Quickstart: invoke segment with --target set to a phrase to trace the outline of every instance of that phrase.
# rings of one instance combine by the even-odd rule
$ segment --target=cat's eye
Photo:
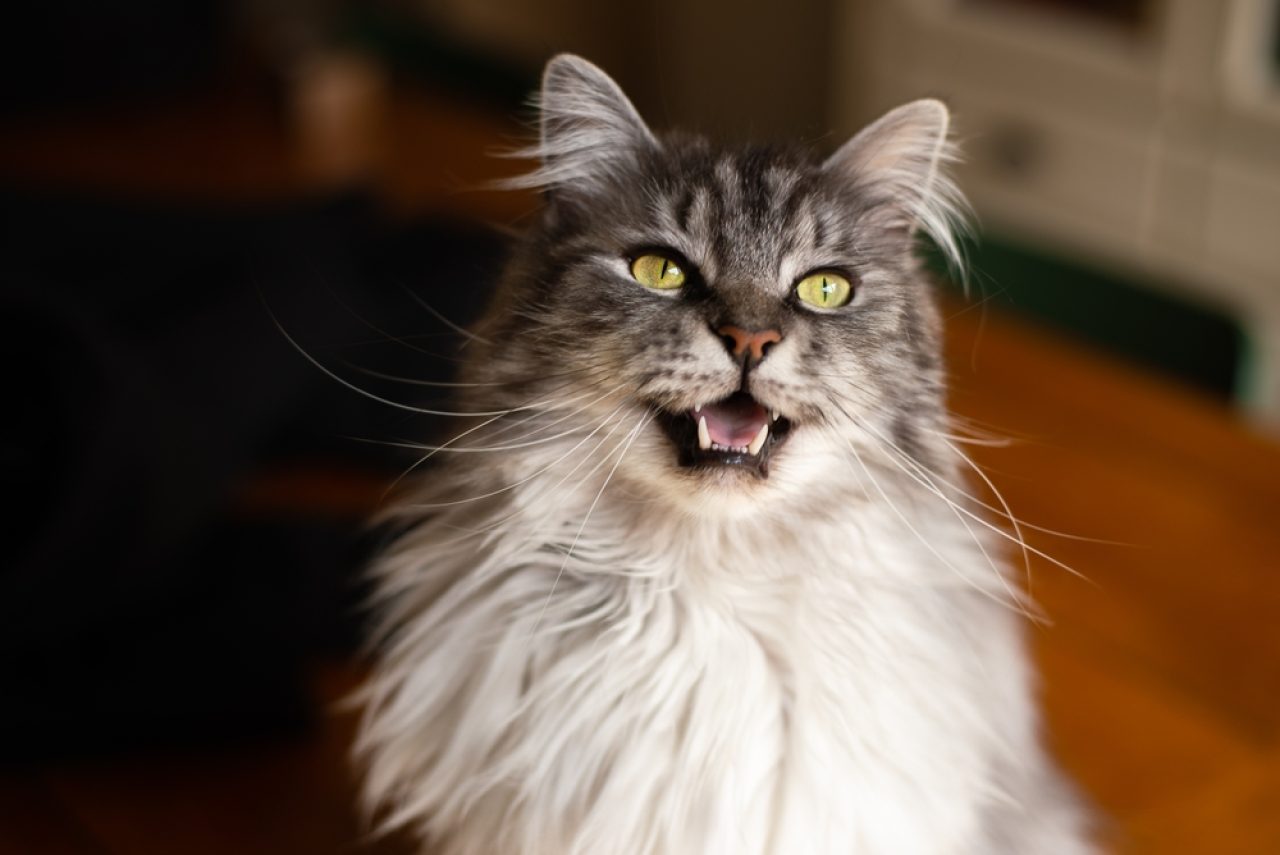
[[[809,274],[796,285],[796,295],[803,302],[819,308],[832,309],[846,305],[851,299],[853,291],[851,284],[847,278],[839,274],[829,271]]]
[[[649,288],[661,290],[668,290],[681,287],[686,281],[686,273],[677,262],[663,255],[651,253],[640,255],[631,263],[631,272],[636,281]]]

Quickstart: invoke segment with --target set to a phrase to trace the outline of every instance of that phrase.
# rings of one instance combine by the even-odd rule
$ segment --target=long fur
[[[1017,538],[990,522],[966,490],[943,395],[936,314],[913,254],[914,231],[921,228],[958,261],[951,226],[961,203],[940,169],[947,151],[945,107],[926,101],[895,111],[820,164],[801,153],[758,149],[718,150],[693,137],[653,137],[612,80],[580,58],[558,57],[544,77],[542,167],[528,182],[547,194],[545,217],[520,246],[469,354],[461,408],[479,414],[429,454],[443,459],[393,514],[404,532],[375,568],[382,622],[358,748],[368,809],[387,827],[408,827],[437,855],[892,855],[963,853],[1074,855],[1088,853],[1082,810],[1041,749],[1020,623],[1024,603],[1005,570],[1002,545]],[[656,419],[730,394],[741,385],[798,425],[763,479],[680,470]],[[629,280],[626,251],[655,245],[676,249],[698,270],[701,292],[660,295]],[[790,306],[788,293],[799,276],[834,259],[848,266],[860,289],[847,311],[819,313]],[[710,328],[726,318],[776,325],[784,338],[747,377]]]

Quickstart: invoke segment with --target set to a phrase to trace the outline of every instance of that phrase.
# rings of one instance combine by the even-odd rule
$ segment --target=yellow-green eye
[[[796,288],[796,293],[800,300],[813,306],[821,308],[835,308],[848,304],[852,295],[852,286],[844,276],[830,272],[822,272],[809,275],[799,282]]]
[[[644,254],[632,261],[631,271],[634,278],[643,285],[650,288],[662,290],[676,289],[685,283],[686,275],[682,268],[674,261],[664,256],[656,254]]]

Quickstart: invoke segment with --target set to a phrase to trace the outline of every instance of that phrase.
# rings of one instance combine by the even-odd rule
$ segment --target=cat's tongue
[[[739,392],[717,403],[705,405],[693,415],[695,419],[704,418],[711,443],[730,448],[741,448],[749,446],[769,420],[768,412],[747,394]]]

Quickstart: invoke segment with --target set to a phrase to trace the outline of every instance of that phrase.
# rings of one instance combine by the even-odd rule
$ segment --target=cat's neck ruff
[[[524,853],[609,852],[621,855],[788,855],[801,852],[960,853],[948,841],[973,839],[984,810],[1008,796],[990,763],[1030,738],[1031,710],[1019,693],[1024,669],[1015,655],[1016,626],[991,580],[975,585],[936,568],[937,558],[972,569],[973,541],[935,539],[929,549],[911,536],[908,512],[923,526],[930,504],[903,504],[904,520],[854,493],[835,513],[812,512],[812,525],[787,525],[775,518],[708,518],[659,502],[639,485],[588,477],[571,485],[548,470],[487,501],[451,505],[383,561],[384,589],[400,591],[393,620],[402,626],[370,691],[378,712],[362,739],[374,752],[368,790],[378,801],[434,805],[426,829],[468,829],[451,853],[479,852],[502,838],[485,825],[460,818],[500,807],[513,835],[543,834],[549,846],[512,838],[509,851]],[[473,469],[435,480],[432,493],[458,499],[477,489]],[[607,770],[603,791],[591,783],[592,770]],[[987,705],[994,703],[1001,723],[993,730]],[[670,835],[658,846],[649,833]]]

